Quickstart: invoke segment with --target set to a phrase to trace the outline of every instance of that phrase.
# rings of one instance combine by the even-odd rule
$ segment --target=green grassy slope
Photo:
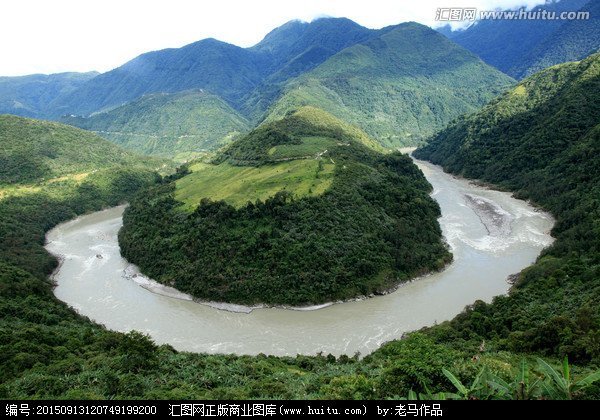
[[[269,109],[267,120],[281,118],[290,110],[305,105],[312,105],[323,109],[343,120],[357,125],[386,147],[395,147],[420,142],[424,136],[431,134],[452,119],[463,113],[474,111],[512,83],[512,79],[487,65],[475,56],[431,29],[415,23],[407,23],[388,29],[378,36],[345,49],[333,56],[313,70],[291,81],[283,90],[283,94]]]
[[[174,183],[163,185],[134,200],[124,215],[124,226],[119,235],[123,255],[153,278],[204,299],[242,303],[299,304],[319,303],[380,292],[422,272],[442,267],[451,257],[442,242],[438,223],[439,207],[428,195],[430,186],[408,157],[397,153],[386,155],[376,152],[364,144],[376,145],[364,133],[315,108],[303,108],[278,121],[261,126],[226,149],[214,164],[194,165],[192,174],[185,174]]]
[[[286,191],[298,198],[311,195],[320,195],[330,187],[332,181],[334,165],[328,162],[323,163],[315,159],[303,159],[256,167],[247,167],[233,166],[226,163],[215,165],[200,163],[190,166],[191,174],[177,181],[175,195],[175,199],[184,203],[186,208],[191,210],[195,209],[204,197],[216,201],[223,200],[238,208],[244,206],[249,202],[264,201],[273,196],[280,191]]]
[[[597,344],[600,319],[600,99],[597,94],[600,90],[600,55],[596,54],[580,62],[558,65],[533,75],[474,115],[458,120],[432,138],[429,145],[415,152],[416,156],[442,165],[450,172],[494,183],[516,192],[518,197],[532,200],[552,212],[558,220],[552,234],[558,239],[538,260],[535,265],[525,270],[509,296],[497,298],[492,305],[478,304],[446,326],[437,330],[445,339],[455,343],[464,340],[492,340],[498,348],[522,352],[541,352],[554,355],[568,355],[570,359],[586,363],[600,363],[600,348]]]
[[[328,155],[328,151],[341,145],[348,146],[353,142],[364,145],[375,150],[384,150],[361,130],[343,122],[318,108],[304,107],[288,114],[286,118],[261,126],[233,143],[219,154],[212,164],[198,163],[188,167],[193,173],[177,181],[175,198],[185,203],[185,208],[194,209],[202,199],[223,200],[237,207],[259,200],[266,200],[280,191],[285,191],[298,198],[310,195],[319,195],[328,189],[331,184],[334,162]]]
[[[177,155],[216,149],[224,145],[236,135],[250,129],[248,121],[217,96],[201,91],[193,91],[174,94],[156,94],[148,95],[119,107],[87,118],[79,117],[62,118],[64,122],[95,132],[129,150],[144,154],[173,157]]]
[[[86,131],[57,123],[29,119],[8,115],[0,115],[0,186],[17,183],[28,183],[44,181],[70,174],[79,174],[88,173],[112,165],[118,165],[125,166],[140,162],[141,158],[116,146],[110,142]]]

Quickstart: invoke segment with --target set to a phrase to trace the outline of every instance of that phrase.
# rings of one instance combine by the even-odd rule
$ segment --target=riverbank
[[[450,319],[477,300],[491,301],[494,296],[507,293],[510,286],[506,280],[509,275],[520,271],[534,261],[543,248],[552,242],[549,232],[553,219],[505,193],[484,189],[445,174],[440,168],[421,162],[417,162],[434,187],[433,196],[443,209],[440,224],[455,257],[454,262],[442,272],[430,274],[400,285],[397,290],[386,295],[306,310],[261,307],[244,314],[193,302],[178,295],[164,296],[149,291],[154,285],[145,284],[146,289],[130,279],[136,273],[120,255],[116,236],[121,225],[122,208],[111,209],[83,217],[60,226],[48,233],[49,241],[47,248],[54,254],[65,255],[64,263],[56,274],[55,295],[83,314],[110,329],[121,331],[137,330],[150,334],[157,343],[167,343],[179,350],[214,353],[291,355],[325,353],[340,354],[369,353],[385,342],[400,337],[407,332]],[[492,237],[473,207],[467,204],[466,194],[488,200],[511,215],[510,232],[501,229]]]

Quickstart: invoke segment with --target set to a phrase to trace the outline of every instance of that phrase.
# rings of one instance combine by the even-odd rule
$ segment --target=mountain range
[[[511,19],[481,20],[463,30],[451,31],[447,26],[440,28],[441,32],[455,42],[476,54],[486,62],[514,78],[521,79],[547,67],[569,61],[579,60],[586,57],[600,48],[600,3],[596,0],[548,0],[545,4],[532,8],[531,13],[543,11],[554,12],[558,18],[561,12],[573,12],[580,11],[589,12],[589,19],[581,20],[567,20],[559,19],[549,20],[539,19],[535,20]]]
[[[50,106],[37,112],[38,117],[57,119],[91,130],[138,152],[172,156],[220,146],[227,133],[243,130],[243,119],[248,120],[250,128],[260,122],[282,117],[287,112],[305,105],[316,105],[336,116],[359,126],[383,145],[390,147],[416,143],[462,113],[476,110],[514,81],[429,28],[416,23],[406,23],[377,30],[367,29],[345,18],[322,18],[309,23],[292,21],[270,32],[261,42],[250,48],[242,48],[212,39],[206,39],[183,47],[146,53],[111,71],[98,75],[55,97]],[[177,139],[199,135],[198,125],[179,124],[173,119],[156,117],[163,114],[163,100],[148,100],[147,94],[171,94],[200,89],[212,97],[211,101],[201,101],[200,110],[182,104],[181,96],[170,105],[186,122],[194,119],[197,114],[218,115],[216,123],[204,128],[199,143],[182,142]],[[157,136],[170,135],[161,145],[147,137],[148,122]]]

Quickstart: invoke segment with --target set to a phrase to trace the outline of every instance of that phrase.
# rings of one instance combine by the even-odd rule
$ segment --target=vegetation
[[[553,33],[532,51],[526,59],[525,64],[518,66],[514,71],[519,73],[520,76],[525,77],[550,66],[570,61],[580,60],[595,52],[598,52],[600,48],[600,5],[597,1],[589,0],[581,10],[589,12],[589,19],[585,20],[566,21],[557,31]]]
[[[7,115],[0,115],[0,189],[8,184],[18,184],[39,182],[61,177],[70,174],[85,174],[110,165],[130,166],[141,162],[140,158],[117,147],[111,143],[91,133],[60,124],[40,121]]]
[[[360,129],[342,121],[321,109],[309,106],[304,106],[297,109],[289,110],[284,118],[261,125],[246,136],[228,146],[214,162],[228,161],[235,164],[256,166],[288,159],[314,157],[332,147],[356,142],[376,151],[383,151],[383,148]]]
[[[265,201],[280,191],[285,191],[297,198],[313,195],[319,195],[328,190],[333,180],[334,164],[314,159],[302,159],[255,167],[247,167],[233,166],[226,163],[219,165],[214,165],[203,163],[196,163],[189,168],[192,173],[177,181],[174,196],[176,200],[182,202],[188,210],[194,210],[203,198],[208,198],[214,201],[225,201],[237,208],[245,206],[248,202]]]
[[[81,117],[66,117],[61,121],[91,131],[129,150],[144,154],[171,157],[185,157],[186,153],[215,150],[231,141],[236,135],[250,130],[248,121],[217,96],[201,91],[190,91],[176,94],[151,94],[106,112],[93,115],[87,118]]]
[[[593,333],[598,305],[593,303],[579,312],[575,321],[553,317],[554,308],[579,304],[578,294],[593,286],[598,273],[585,274],[586,264],[575,264],[563,274],[549,262],[543,266],[537,265],[526,275],[546,279],[525,290],[523,284],[515,289],[520,295],[499,299],[493,306],[478,304],[454,322],[443,324],[386,344],[365,358],[324,355],[288,357],[216,355],[180,353],[169,346],[157,346],[147,337],[135,332],[125,334],[109,331],[77,315],[54,297],[46,277],[57,264],[42,247],[44,232],[62,220],[121,201],[155,178],[149,172],[103,167],[82,182],[69,179],[39,186],[40,190],[19,196],[0,198],[0,375],[0,398],[104,398],[108,399],[159,398],[179,399],[304,398],[448,398],[452,393],[462,398],[526,399],[568,397],[579,399],[599,399],[600,395],[593,368],[599,366],[596,358],[577,357],[580,347],[597,348]],[[554,354],[578,360],[578,365],[569,367],[567,376]],[[533,345],[511,347],[507,334],[531,340]],[[517,315],[522,311],[535,315],[530,323]],[[543,354],[554,374],[534,356]],[[557,347],[547,346],[558,338],[563,342]],[[455,386],[459,382],[468,392],[462,392]],[[482,336],[491,337],[484,344],[479,341]],[[562,286],[570,282],[573,288],[569,290]],[[591,175],[597,165],[587,168]],[[497,392],[489,392],[492,383]],[[509,304],[517,298],[517,305]],[[503,325],[496,331],[495,324]],[[540,341],[546,335],[547,343]]]
[[[533,8],[531,12],[542,11],[555,12],[557,17],[560,13],[581,10],[590,12],[590,20],[527,20],[509,19],[480,21],[465,30],[459,31],[443,31],[450,39],[481,57],[484,61],[514,78],[521,79],[549,66],[575,60],[579,60],[598,50],[600,43],[600,33],[598,22],[600,10],[598,2],[593,0],[561,0],[543,4]]]
[[[302,75],[283,88],[283,93],[269,110],[268,120],[280,118],[291,109],[306,105],[312,105],[323,109],[343,120],[359,126],[384,146],[389,147],[417,144],[426,136],[441,128],[452,119],[464,113],[474,111],[511,84],[513,80],[485,64],[472,54],[427,27],[414,23],[406,23],[382,31],[379,35],[341,51],[313,70]]]
[[[233,144],[216,160],[251,165],[237,168],[227,163],[192,166],[194,172],[173,183],[159,186],[138,197],[126,211],[119,239],[123,255],[156,280],[203,299],[250,304],[259,303],[300,305],[344,299],[381,292],[420,273],[442,268],[451,256],[441,241],[441,232],[438,224],[439,206],[427,195],[431,187],[409,158],[398,153],[383,155],[364,146],[366,136],[361,132],[340,122],[328,124],[334,117],[310,107],[300,110],[277,122],[264,125]],[[285,156],[286,162],[275,164],[269,161],[281,146],[297,144],[307,150],[323,141],[314,142],[314,135],[324,136],[332,147],[301,159]],[[184,214],[177,199],[184,201],[189,212]],[[229,181],[225,186],[215,182]]]
[[[91,80],[72,93],[58,97],[54,105],[63,107],[70,114],[87,115],[135,100],[146,94],[165,92],[173,93],[193,89],[203,89],[218,96],[237,109],[241,109],[247,97],[257,90],[267,89],[274,82],[283,82],[313,68],[337,52],[377,32],[363,27],[347,19],[324,18],[305,24],[291,22],[272,31],[263,41],[251,48],[242,48],[212,39],[206,39],[178,48],[172,48],[143,54],[117,68]]]
[[[436,135],[427,146],[415,152],[416,156],[440,164],[448,171],[493,183],[516,193],[518,197],[531,200],[552,212],[558,220],[552,233],[557,239],[553,246],[546,250],[534,265],[524,270],[509,296],[499,297],[490,305],[478,302],[451,322],[431,331],[442,341],[452,343],[479,342],[483,339],[493,342],[497,348],[520,352],[533,352],[548,355],[567,356],[575,362],[597,364],[600,360],[598,333],[600,329],[600,205],[600,103],[597,93],[600,87],[600,55],[596,54],[583,61],[556,66],[534,75],[475,114],[458,120]]]
[[[57,98],[70,93],[98,74],[94,72],[87,73],[64,73],[48,75],[37,74],[33,75],[13,77],[0,77],[0,114],[8,113],[25,117],[33,117],[42,118],[60,115],[61,110],[56,108],[54,103]]]

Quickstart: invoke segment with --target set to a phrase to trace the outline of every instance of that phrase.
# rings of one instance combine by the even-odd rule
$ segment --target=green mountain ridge
[[[229,142],[233,137],[250,129],[249,122],[220,98],[203,91],[188,91],[174,94],[151,94],[106,112],[95,114],[89,117],[64,117],[63,122],[94,132],[129,150],[144,154],[176,158],[180,156],[185,158],[191,154],[219,148]]]
[[[363,145],[375,151],[383,152],[384,150],[380,145],[359,128],[346,123],[321,109],[309,106],[305,106],[289,112],[284,118],[266,123],[258,127],[247,135],[234,142],[223,150],[216,159],[217,162],[227,161],[234,164],[249,165],[260,165],[271,162],[302,157],[314,157],[317,153],[326,151],[328,147],[334,147],[338,145],[353,142]],[[307,145],[307,140],[312,140],[310,145]],[[321,142],[314,141],[321,138]]]
[[[75,90],[89,80],[98,75],[95,71],[87,73],[64,73],[45,75],[40,74],[14,77],[0,77],[0,115],[5,113],[27,117],[45,117],[48,109],[55,107],[55,102],[58,98]]]
[[[426,136],[443,127],[447,122],[461,114],[474,111],[511,84],[513,80],[487,65],[475,56],[429,28],[416,23],[407,23],[383,30],[381,35],[347,48],[333,56],[313,70],[300,76],[285,87],[282,94],[268,110],[267,121],[283,117],[289,110],[306,105],[319,107],[341,119],[360,127],[384,146],[389,147],[417,144]]]
[[[600,3],[596,1],[590,1],[579,10],[589,12],[589,19],[581,21],[567,21],[533,50],[526,58],[524,63],[512,69],[509,73],[516,73],[520,77],[525,77],[550,66],[566,62],[580,60],[600,50]]]
[[[76,91],[57,100],[61,107],[68,109],[68,113],[83,116],[134,100],[145,94],[162,92],[171,93],[193,89],[204,89],[222,98],[235,108],[240,108],[244,97],[262,84],[271,74],[279,72],[279,80],[285,80],[296,73],[310,69],[344,47],[367,37],[374,32],[347,19],[325,18],[308,23],[289,23],[287,28],[273,30],[263,41],[251,48],[243,48],[213,39],[206,39],[178,48],[173,48],[145,53],[109,72],[100,75],[82,86]],[[281,70],[287,63],[315,45],[321,47],[323,52],[317,60],[296,64],[287,76]]]
[[[531,19],[501,19],[480,21],[464,30],[448,31],[446,26],[439,31],[455,42],[476,54],[489,64],[499,69],[514,78],[521,79],[547,67],[565,62],[583,59],[600,48],[600,37],[598,20],[600,16],[599,3],[595,0],[560,0],[558,1],[548,1],[531,9],[531,13],[543,11],[553,12],[558,16],[563,12],[587,11],[591,14],[589,20]]]

